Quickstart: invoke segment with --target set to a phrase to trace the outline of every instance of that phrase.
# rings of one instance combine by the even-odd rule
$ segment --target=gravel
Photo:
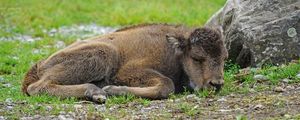
[[[276,118],[280,119],[281,117],[290,118],[295,115],[298,114],[300,109],[298,105],[300,100],[298,96],[300,95],[300,91],[295,89],[284,94],[280,94],[276,92],[268,91],[263,91],[258,94],[249,93],[249,94],[233,94],[222,96],[218,96],[196,100],[193,99],[199,97],[194,94],[192,94],[182,97],[176,99],[177,103],[170,99],[164,100],[155,100],[151,101],[149,105],[145,106],[138,102],[134,101],[128,103],[122,104],[116,104],[108,107],[104,104],[98,104],[83,102],[80,104],[62,104],[58,106],[64,109],[56,115],[52,115],[47,113],[43,115],[38,115],[40,114],[29,116],[25,114],[24,117],[19,118],[25,120],[33,120],[37,119],[50,120],[62,120],[85,119],[108,119],[109,116],[116,117],[116,119],[236,119],[236,115],[240,114],[245,115],[250,119],[259,119]],[[282,101],[290,106],[278,106],[278,101]],[[188,104],[189,108],[181,109],[182,104]],[[200,111],[193,115],[188,114],[193,112],[195,110]],[[9,97],[6,101],[9,103],[13,101]],[[294,88],[299,87],[300,86],[294,83]],[[13,114],[19,111],[9,111]],[[285,116],[281,113],[290,113]],[[44,105],[47,109],[47,106],[54,106],[50,105]],[[95,111],[90,111],[92,107]],[[6,115],[1,117],[5,119]]]
[[[108,33],[114,32],[117,28],[100,26],[96,24],[92,23],[93,24],[85,24],[66,26],[62,26],[58,28],[46,29],[43,30],[43,33],[51,37],[53,37],[58,36],[62,38],[66,38],[73,37],[79,40],[82,39]],[[16,34],[12,34],[11,36],[0,37],[0,41],[15,41],[28,42],[32,42],[40,40],[42,40],[42,38],[40,37],[33,37],[32,35],[26,34],[15,33]],[[10,33],[14,33],[15,32],[12,32],[14,28],[12,28],[14,27],[5,29],[5,30]],[[60,44],[62,43],[58,43],[58,47],[65,46]]]
[[[64,26],[57,28],[53,28],[49,30],[44,30],[42,31],[50,36],[56,36],[71,37],[75,37],[81,39],[82,39],[94,36],[108,33],[113,32],[117,29],[116,28],[100,26],[97,25],[92,23],[93,24],[77,25],[68,26]]]
[[[29,42],[33,42],[38,40],[42,40],[41,39],[40,37],[33,37],[29,35],[17,34],[14,35],[10,37],[0,37],[0,41],[14,41]]]

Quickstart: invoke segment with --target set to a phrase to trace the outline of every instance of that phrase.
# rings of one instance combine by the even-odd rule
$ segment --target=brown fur
[[[37,74],[37,64],[38,63],[34,64],[31,68],[26,74],[24,80],[22,84],[22,92],[27,94],[28,95],[29,95],[27,91],[28,86],[33,83],[39,80],[39,78]]]
[[[142,25],[121,29],[116,32],[82,41],[78,41],[67,47],[55,53],[43,61],[32,67],[26,75],[23,84],[22,91],[30,95],[35,95],[45,93],[56,96],[65,97],[77,97],[79,98],[86,97],[95,101],[106,95],[116,95],[131,94],[142,97],[154,99],[166,98],[170,93],[183,91],[183,87],[190,86],[195,89],[205,88],[212,85],[223,85],[223,71],[224,59],[227,54],[222,40],[219,33],[211,29],[207,28],[192,29],[181,26],[177,26],[161,24],[152,24],[150,25]]]

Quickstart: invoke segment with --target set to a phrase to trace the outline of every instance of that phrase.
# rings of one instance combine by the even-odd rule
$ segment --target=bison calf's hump
[[[76,46],[75,48],[71,48],[58,53],[52,57],[49,58],[42,67],[44,67],[44,71],[43,71],[45,79],[48,79],[60,84],[69,85],[87,83],[85,82],[99,81],[108,78],[113,75],[118,65],[118,55],[115,48],[111,45],[98,43],[99,44],[93,43],[95,44],[87,44]]]

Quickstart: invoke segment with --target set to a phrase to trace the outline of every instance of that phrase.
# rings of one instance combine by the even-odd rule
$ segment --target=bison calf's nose
[[[224,84],[224,80],[223,79],[221,80],[214,80],[208,83],[210,84],[210,85],[216,88],[215,92],[218,93],[221,89]]]

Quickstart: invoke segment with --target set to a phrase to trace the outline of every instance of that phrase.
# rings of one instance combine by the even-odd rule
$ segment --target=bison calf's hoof
[[[106,92],[100,88],[94,85],[90,85],[90,87],[89,85],[85,93],[85,95],[86,99],[97,103],[104,103],[106,99]]]
[[[125,95],[127,93],[126,90],[126,86],[119,86],[109,85],[102,88],[102,90],[103,90],[109,95]]]

